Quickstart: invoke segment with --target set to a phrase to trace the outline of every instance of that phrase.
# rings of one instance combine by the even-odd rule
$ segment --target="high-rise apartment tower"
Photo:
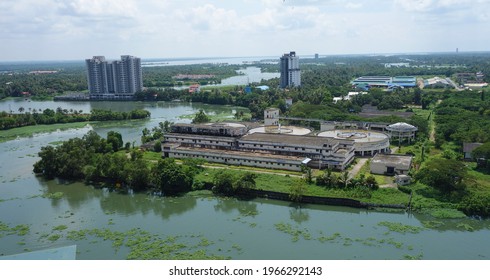
[[[295,52],[291,52],[288,54],[284,54],[280,59],[280,69],[281,73],[280,82],[280,86],[281,88],[301,86],[301,74],[299,66],[299,57],[297,57]]]
[[[135,93],[143,89],[141,63],[141,59],[133,56],[123,55],[120,60],[112,61],[106,61],[104,56],[95,56],[91,59],[86,59],[88,88],[89,90],[91,99],[132,99]]]

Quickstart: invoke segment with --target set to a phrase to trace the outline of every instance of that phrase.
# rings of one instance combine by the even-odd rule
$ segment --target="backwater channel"
[[[0,257],[26,252],[72,245],[77,245],[77,259],[115,259],[159,257],[188,258],[220,257],[235,259],[415,259],[490,259],[490,222],[468,218],[456,219],[437,219],[428,215],[399,212],[385,212],[317,205],[298,205],[286,202],[263,199],[244,201],[233,198],[216,197],[207,192],[190,193],[181,197],[155,197],[144,194],[121,194],[75,182],[42,179],[33,175],[32,166],[41,147],[74,137],[81,137],[92,128],[104,138],[109,130],[116,130],[122,133],[124,142],[139,142],[143,128],[151,128],[166,120],[174,122],[190,122],[180,116],[193,114],[202,108],[208,114],[231,116],[237,108],[201,104],[162,102],[156,103],[134,102],[41,102],[12,99],[0,102],[0,111],[17,111],[19,107],[35,109],[58,108],[89,111],[95,108],[127,111],[138,108],[149,110],[152,115],[150,120],[140,121],[103,123],[78,129],[70,129],[41,134],[0,143]],[[49,198],[42,194],[62,193],[61,198]]]

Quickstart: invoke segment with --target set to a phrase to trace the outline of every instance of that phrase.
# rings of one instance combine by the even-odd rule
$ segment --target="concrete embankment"
[[[367,203],[352,199],[346,198],[319,197],[315,196],[302,196],[299,202],[303,203],[316,204],[328,205],[337,206],[344,206],[358,208],[384,208],[405,209],[407,206],[400,204],[385,204]],[[238,193],[237,195],[245,197],[257,197],[266,198],[285,201],[292,201],[289,195],[290,194],[277,192],[260,190],[250,189],[252,190],[244,190]]]

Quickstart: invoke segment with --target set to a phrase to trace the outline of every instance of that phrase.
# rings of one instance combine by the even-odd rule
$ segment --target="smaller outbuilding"
[[[482,143],[463,143],[463,146],[464,160],[473,160],[473,158],[472,154],[473,150],[477,148],[482,145],[484,144]]]
[[[410,169],[412,162],[413,157],[409,155],[401,155],[385,154],[377,153],[372,159],[370,163],[370,171],[372,174],[389,175],[391,176],[396,175],[407,175]]]

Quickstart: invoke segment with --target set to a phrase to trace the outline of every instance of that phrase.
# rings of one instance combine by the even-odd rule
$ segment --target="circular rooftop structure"
[[[280,126],[273,125],[269,126],[262,126],[252,129],[248,132],[249,134],[256,133],[266,133],[279,134],[300,135],[306,135],[312,132],[311,131],[311,130],[306,128],[294,126]]]
[[[386,127],[386,130],[390,133],[390,137],[396,139],[401,143],[403,140],[407,139],[410,144],[410,141],[415,139],[415,133],[418,129],[418,128],[412,125],[403,122],[399,122],[399,123],[392,124]]]
[[[386,127],[388,128],[385,128],[389,131],[404,132],[414,132],[418,130],[417,127],[414,126],[403,122],[397,122],[399,123],[392,124]]]
[[[385,133],[368,130],[328,130],[330,131],[325,131],[318,134],[319,137],[325,137],[334,138],[340,140],[354,140],[355,153],[362,156],[367,155],[373,155],[377,153],[381,153],[388,152],[390,147],[389,136]]]

